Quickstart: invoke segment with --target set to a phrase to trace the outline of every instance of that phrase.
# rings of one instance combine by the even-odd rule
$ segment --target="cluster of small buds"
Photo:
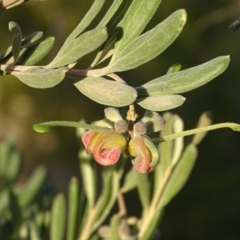
[[[105,166],[115,164],[119,159],[121,154],[124,152],[130,157],[135,171],[137,172],[144,173],[153,171],[159,160],[159,154],[157,148],[146,134],[162,130],[165,124],[165,120],[156,112],[147,111],[142,119],[141,119],[133,125],[132,133],[129,135],[128,123],[121,115],[118,109],[111,107],[104,109],[106,119],[95,122],[94,125],[110,128],[109,130],[102,132],[98,132],[90,130],[86,132],[82,135],[82,140],[86,149],[87,153],[92,154],[95,160],[100,164]]]

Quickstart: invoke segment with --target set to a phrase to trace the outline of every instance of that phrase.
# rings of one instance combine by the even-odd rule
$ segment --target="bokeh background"
[[[183,94],[187,99],[184,105],[172,111],[184,119],[186,129],[194,127],[200,114],[209,109],[213,114],[214,123],[225,122],[240,122],[240,30],[233,32],[227,28],[240,14],[240,1],[228,0],[211,1],[207,0],[196,1],[186,0],[177,1],[169,0],[162,2],[153,19],[147,27],[148,30],[164,19],[177,9],[184,8],[188,14],[188,19],[187,23],[178,39],[160,56],[148,63],[134,70],[119,74],[131,85],[136,86],[164,74],[170,66],[176,63],[181,63],[184,69],[200,64],[222,55],[230,55],[231,62],[227,70],[215,80],[196,90]],[[63,82],[54,88],[41,90],[28,87],[15,78],[10,76],[0,78],[0,141],[10,135],[17,136],[18,148],[22,151],[24,158],[24,164],[22,173],[19,181],[23,181],[37,164],[45,165],[49,170],[50,179],[58,191],[65,191],[72,175],[79,176],[77,155],[78,147],[74,129],[66,128],[55,128],[48,133],[42,134],[37,133],[32,130],[33,124],[52,120],[64,120],[77,121],[83,118],[88,122],[103,118],[103,107],[83,96],[73,85],[67,82]],[[184,188],[180,193],[166,208],[164,218],[160,228],[163,240],[204,240],[208,239],[229,240],[240,240],[239,224],[240,220],[240,158],[239,154],[240,134],[227,129],[223,129],[209,133],[199,147],[199,154],[197,162],[189,180]],[[10,45],[12,35],[8,30],[8,21],[16,21],[21,27],[25,37],[35,31],[40,30],[44,32],[44,37],[53,36],[57,39],[54,48],[40,64],[47,64],[55,56],[65,39],[79,22],[94,1],[64,0],[47,0],[43,1],[31,1],[7,11],[0,20],[0,51]],[[79,65],[84,68],[92,61],[91,56],[82,59]],[[106,0],[106,5],[96,22],[100,19],[112,1]]]

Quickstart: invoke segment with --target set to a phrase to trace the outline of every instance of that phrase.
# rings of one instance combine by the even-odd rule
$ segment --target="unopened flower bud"
[[[111,121],[114,122],[116,122],[123,119],[118,109],[111,107],[106,108],[104,109],[105,117]]]
[[[144,116],[141,121],[147,124],[147,132],[157,132],[163,129],[165,125],[166,121],[156,112],[148,111],[147,110]]]
[[[128,129],[128,125],[127,121],[122,119],[122,120],[117,121],[114,125],[114,127],[116,131],[116,132],[121,133],[123,133],[127,131]]]
[[[147,132],[147,125],[145,123],[141,122],[136,122],[138,123],[134,124],[133,130],[134,136],[141,135],[145,135]]]

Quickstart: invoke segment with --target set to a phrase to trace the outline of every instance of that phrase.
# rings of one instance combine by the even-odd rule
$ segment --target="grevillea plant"
[[[24,38],[20,27],[16,22],[9,22],[9,29],[13,35],[12,44],[5,50],[0,53],[0,70],[1,75],[11,74],[27,85],[34,88],[47,88],[54,87],[62,81],[69,81],[83,94],[97,103],[107,106],[104,111],[104,119],[88,124],[84,122],[54,121],[34,125],[34,129],[39,132],[47,132],[51,127],[58,126],[76,127],[80,136],[87,155],[81,151],[80,164],[86,200],[81,206],[81,220],[77,227],[78,185],[76,178],[70,183],[69,194],[69,211],[67,227],[67,239],[96,239],[100,237],[104,239],[143,239],[158,238],[156,230],[162,215],[163,209],[182,187],[188,178],[197,155],[197,146],[203,137],[205,132],[226,126],[239,132],[240,126],[234,123],[224,123],[212,125],[209,117],[204,113],[197,128],[187,131],[183,131],[183,122],[180,117],[167,113],[162,116],[158,113],[179,107],[184,103],[185,99],[181,94],[199,87],[214,79],[226,69],[229,63],[229,56],[221,56],[200,65],[184,70],[178,65],[169,68],[166,74],[151,80],[147,80],[145,84],[135,87],[130,86],[125,79],[121,78],[117,73],[127,71],[140,66],[162,53],[178,36],[182,30],[187,18],[185,10],[178,10],[149,31],[143,32],[162,0],[135,0],[131,1],[123,0],[114,0],[106,13],[94,29],[86,30],[103,7],[104,0],[95,0],[91,8],[78,25],[67,38],[54,59],[48,64],[44,66],[35,65],[52,49],[54,41],[52,36],[41,41],[42,32],[36,32]],[[64,239],[65,199],[61,193],[54,199],[52,212],[50,236],[52,240]],[[136,187],[138,191],[142,206],[142,212],[141,219],[133,218],[127,218],[127,211],[122,194]],[[103,187],[100,196],[96,197],[96,174],[90,156],[99,164],[103,165],[102,172]],[[88,69],[74,68],[80,59],[91,52],[97,52]],[[119,213],[111,217],[110,226],[100,227],[108,215],[116,199],[119,205]],[[24,1],[16,1],[2,0],[0,6],[1,12]],[[119,185],[126,161],[132,161],[133,168],[126,174],[123,186]],[[183,137],[195,134],[192,142],[184,148]],[[147,110],[143,116],[138,116],[135,108],[136,104]],[[157,138],[151,139],[150,132],[159,133]]]

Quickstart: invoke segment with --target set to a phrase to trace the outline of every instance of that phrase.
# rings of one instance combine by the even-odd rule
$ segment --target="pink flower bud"
[[[82,135],[82,140],[85,147],[87,153],[92,154],[94,158],[99,164],[107,166],[107,165],[111,165],[115,163],[119,160],[121,153],[125,150],[126,146],[126,139],[120,134],[115,131],[111,130],[103,132],[96,132],[92,130],[89,130]]]

